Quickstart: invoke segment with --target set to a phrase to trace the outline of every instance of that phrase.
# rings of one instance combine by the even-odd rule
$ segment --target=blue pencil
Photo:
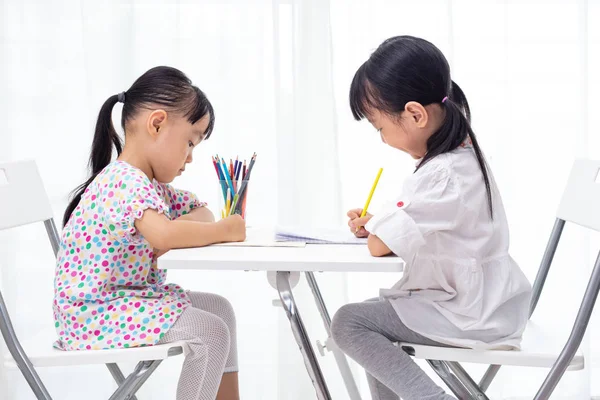
[[[217,171],[220,184],[221,185],[224,199],[225,202],[226,200],[227,194],[227,190],[226,185],[223,181],[225,180],[221,167],[221,164],[217,154],[217,157],[213,160],[215,163],[216,168],[217,166]]]
[[[224,159],[222,159],[222,161],[221,168],[223,169],[223,173],[225,177],[229,187],[230,188],[232,193],[235,193],[232,181],[228,171],[227,172],[227,167]]]
[[[237,181],[239,181],[240,171],[241,173],[242,167],[242,163],[240,160],[238,163],[238,167],[236,172],[235,179]]]

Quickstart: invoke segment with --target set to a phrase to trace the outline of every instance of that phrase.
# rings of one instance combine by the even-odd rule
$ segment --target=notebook
[[[275,231],[275,241],[280,242],[304,242],[308,244],[367,244],[367,238],[357,238],[350,232],[348,228],[344,229],[326,228],[311,228],[289,227],[277,227]]]

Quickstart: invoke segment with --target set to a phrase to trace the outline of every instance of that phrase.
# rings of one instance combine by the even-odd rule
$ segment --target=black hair
[[[352,114],[357,121],[368,116],[369,110],[375,109],[395,117],[404,110],[407,103],[414,100],[424,106],[439,102],[445,109],[445,118],[441,126],[427,141],[427,151],[417,170],[433,158],[443,153],[451,151],[461,145],[467,136],[471,139],[477,160],[481,170],[486,188],[490,215],[493,219],[492,198],[487,164],[470,124],[470,110],[466,97],[458,85],[451,80],[449,64],[440,50],[431,43],[423,39],[410,36],[397,36],[388,39],[382,43],[360,67],[355,74],[351,85],[349,98]]]
[[[189,78],[182,72],[175,68],[164,66],[159,66],[151,69],[138,78],[126,92],[111,96],[103,103],[98,116],[89,161],[91,176],[73,191],[71,200],[65,212],[62,225],[66,225],[72,213],[79,203],[83,194],[87,188],[100,172],[111,162],[114,146],[119,156],[121,152],[123,144],[113,125],[112,118],[112,112],[114,105],[118,102],[123,102],[121,125],[124,131],[126,125],[137,113],[141,109],[157,105],[182,114],[190,124],[194,124],[208,114],[209,122],[203,139],[208,139],[212,133],[215,119],[213,107],[205,95],[198,87],[194,86]]]

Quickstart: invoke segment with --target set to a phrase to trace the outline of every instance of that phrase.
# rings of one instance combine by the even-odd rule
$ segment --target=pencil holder
[[[222,219],[230,215],[237,214],[241,215],[245,220],[246,216],[246,209],[249,187],[249,181],[240,179],[240,180],[234,182],[225,180],[219,180],[219,209],[218,213],[220,218]],[[233,185],[233,192],[231,189],[231,185]]]

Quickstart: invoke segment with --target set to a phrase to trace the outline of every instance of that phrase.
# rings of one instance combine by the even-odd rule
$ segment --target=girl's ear
[[[167,121],[167,114],[165,110],[159,109],[160,110],[155,110],[148,116],[147,123],[147,130],[150,135],[154,137],[158,135],[161,129]]]
[[[424,128],[428,121],[428,114],[426,108],[419,103],[414,101],[411,101],[405,104],[405,111],[410,120],[414,123],[416,127],[420,128]]]

